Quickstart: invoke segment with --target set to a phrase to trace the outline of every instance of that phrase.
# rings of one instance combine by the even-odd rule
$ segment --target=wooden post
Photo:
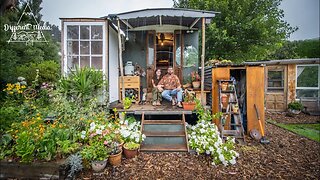
[[[205,105],[203,100],[204,96],[204,67],[205,51],[205,19],[203,16],[202,21],[202,46],[201,63],[201,99],[200,101],[203,106]]]
[[[122,87],[122,102],[124,102],[125,96],[124,80],[123,65],[122,57],[121,38],[120,22],[120,20],[121,19],[117,18],[118,34],[118,44],[119,58],[118,56],[119,60],[120,72]]]

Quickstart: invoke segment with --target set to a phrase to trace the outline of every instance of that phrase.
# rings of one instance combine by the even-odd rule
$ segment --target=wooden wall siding
[[[248,66],[250,67],[246,67],[246,77],[247,99],[247,132],[251,132],[249,130],[256,129],[260,131],[259,125],[256,113],[254,106],[254,104],[256,104],[259,112],[261,123],[262,121],[263,128],[265,128],[265,121],[264,100],[264,80],[263,82],[264,76],[264,67],[258,66],[260,67],[256,67]]]
[[[218,108],[219,103],[218,90],[218,84],[217,80],[229,80],[230,78],[230,67],[224,67],[220,68],[220,67],[218,68],[213,68],[212,71],[212,112],[215,113],[219,112],[219,106]],[[215,124],[218,126],[220,124],[219,120],[215,120]]]
[[[296,94],[296,64],[289,64],[288,67],[288,82],[287,80],[288,84],[286,85],[288,85],[287,102],[287,104],[295,100]]]

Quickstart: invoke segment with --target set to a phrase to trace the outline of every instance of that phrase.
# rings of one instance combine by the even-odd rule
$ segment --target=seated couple
[[[177,107],[182,107],[182,91],[180,82],[178,77],[175,75],[172,67],[169,67],[166,75],[162,77],[161,74],[161,70],[157,69],[154,77],[152,80],[153,87],[152,94],[153,101],[152,105],[161,105],[162,97],[167,100],[171,102],[173,106],[177,104]]]

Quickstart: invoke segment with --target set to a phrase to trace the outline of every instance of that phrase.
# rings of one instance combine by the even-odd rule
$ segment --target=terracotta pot
[[[194,102],[182,102],[183,108],[185,110],[189,110],[193,111],[195,109],[196,103]]]
[[[121,164],[122,150],[117,154],[113,155],[110,155],[109,158],[109,163],[113,166],[117,166]]]
[[[92,170],[96,172],[100,172],[106,167],[107,161],[108,160],[103,160],[105,161],[92,161],[91,166],[92,166]]]
[[[123,148],[125,157],[128,159],[130,159],[136,157],[138,154],[138,149],[132,150],[126,149],[124,146]]]
[[[222,91],[226,91],[228,86],[228,84],[226,83],[222,83],[221,86]]]
[[[200,81],[196,81],[192,82],[192,84],[193,88],[197,88],[195,89],[200,88]]]

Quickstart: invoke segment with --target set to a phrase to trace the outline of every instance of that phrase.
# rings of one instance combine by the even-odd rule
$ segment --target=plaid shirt
[[[167,90],[172,90],[177,88],[181,86],[179,79],[176,75],[172,74],[172,75],[167,74],[160,80],[159,85],[164,85],[164,89]]]

